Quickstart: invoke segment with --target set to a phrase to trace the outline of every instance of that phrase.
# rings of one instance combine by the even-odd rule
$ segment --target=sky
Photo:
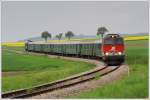
[[[31,37],[35,37],[40,36],[43,31],[47,31],[53,35],[51,36],[54,36],[59,33],[64,33],[68,31],[72,31],[74,34],[78,35],[82,34],[87,35],[96,35],[97,29],[99,27],[104,26],[108,29],[110,33],[129,33],[127,34],[136,33],[148,33],[149,26],[148,2],[144,1],[127,1],[123,2],[119,1],[105,1],[107,2],[101,1],[48,1],[3,1],[1,7],[2,11],[1,16],[2,20],[1,22],[2,28],[2,42],[9,42],[21,40],[26,39]]]

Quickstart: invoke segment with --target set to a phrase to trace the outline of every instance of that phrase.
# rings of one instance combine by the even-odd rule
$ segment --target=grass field
[[[123,79],[116,81],[113,83],[108,85],[101,88],[98,88],[90,91],[79,93],[78,95],[68,98],[148,98],[148,40],[139,40],[135,41],[127,41],[125,42],[126,46],[126,64],[128,64],[130,69],[130,73],[129,76],[125,76]]]
[[[20,51],[24,52],[25,50],[24,46],[2,46],[2,50],[5,50],[3,51],[7,50],[8,51],[9,50],[13,50]]]
[[[49,82],[67,77],[68,76],[82,72],[90,69],[94,67],[94,65],[82,62],[76,61],[71,61],[58,58],[49,58],[46,56],[37,56],[29,55],[17,54],[11,51],[11,52],[5,49],[18,50],[23,50],[23,48],[19,47],[4,47],[6,48],[2,50],[2,72],[5,73],[4,76],[2,78],[2,91],[8,91],[16,89],[27,88]],[[16,72],[15,73],[15,74],[12,73]],[[7,75],[7,74],[11,74],[9,75]],[[16,73],[17,71],[17,75]]]

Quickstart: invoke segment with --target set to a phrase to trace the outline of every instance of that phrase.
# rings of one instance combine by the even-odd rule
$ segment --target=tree
[[[63,33],[58,33],[60,34],[56,35],[56,38],[60,40],[62,37]]]
[[[107,28],[103,27],[99,27],[97,31],[97,35],[99,36],[100,34],[103,39],[103,35],[107,32],[108,32]]]
[[[65,35],[65,37],[69,39],[70,41],[70,38],[74,36],[74,33],[72,31],[68,31]]]
[[[44,31],[43,33],[42,31],[41,37],[45,39],[45,42],[47,42],[47,39],[52,37],[50,33],[48,31]]]

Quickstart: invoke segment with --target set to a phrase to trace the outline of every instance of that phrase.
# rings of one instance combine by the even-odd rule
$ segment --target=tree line
[[[100,36],[100,34],[103,39],[103,35],[107,32],[108,32],[108,29],[104,27],[99,27],[97,30],[97,34],[95,35]],[[45,31],[41,33],[41,36],[44,40],[45,38],[46,43],[48,38],[52,38],[52,34],[47,31]],[[69,31],[65,33],[65,37],[69,39],[67,40],[69,40],[73,37],[75,36],[73,32],[71,31]],[[59,41],[62,37],[64,35],[62,34],[64,33],[60,33],[55,36]]]

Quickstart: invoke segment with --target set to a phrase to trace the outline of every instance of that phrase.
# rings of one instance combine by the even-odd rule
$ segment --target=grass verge
[[[66,60],[59,58],[49,58],[46,56],[38,56],[28,55],[16,54],[15,52],[11,52],[4,50],[2,52],[2,73],[6,73],[5,74],[13,72],[18,72],[19,74],[12,75],[2,76],[2,92],[4,92],[12,90],[24,88],[28,88],[33,86],[42,84],[56,80],[60,79],[76,74],[90,69],[94,67],[94,65],[88,63],[77,61],[72,61]]]

